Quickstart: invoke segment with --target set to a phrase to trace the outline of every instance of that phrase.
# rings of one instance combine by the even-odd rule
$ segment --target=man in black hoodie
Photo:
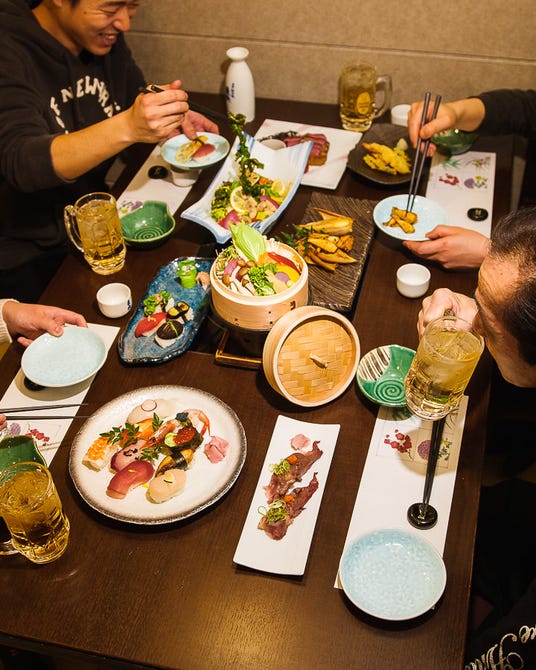
[[[63,218],[63,207],[86,193],[106,190],[104,177],[116,155],[137,142],[156,143],[180,131],[193,138],[201,130],[217,132],[217,126],[204,117],[190,110],[179,79],[164,87],[164,92],[141,95],[138,89],[146,83],[123,38],[139,3],[134,0],[42,0],[31,10],[27,0],[0,0],[0,85],[2,92],[0,99],[0,295],[35,302],[64,257],[68,247]]]

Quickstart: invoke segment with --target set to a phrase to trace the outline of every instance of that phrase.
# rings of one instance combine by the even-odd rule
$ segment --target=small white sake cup
[[[275,138],[267,138],[269,139],[262,140],[261,144],[270,148],[274,150],[278,150],[286,148],[286,146],[285,142],[279,139]]]
[[[201,172],[201,169],[192,169],[182,170],[170,165],[170,171],[173,183],[177,186],[182,187],[190,187],[194,185],[198,178]]]
[[[414,263],[409,263],[399,267],[396,274],[396,284],[398,292],[407,298],[417,298],[422,296],[427,292],[429,287],[431,274],[428,268],[420,264]]]
[[[408,126],[408,115],[410,108],[410,104],[400,104],[395,106],[391,110],[391,122],[396,125],[404,126]]]
[[[130,310],[132,306],[131,290],[128,286],[122,283],[109,283],[100,288],[96,295],[98,306],[102,314],[110,318],[119,318],[127,314]]]

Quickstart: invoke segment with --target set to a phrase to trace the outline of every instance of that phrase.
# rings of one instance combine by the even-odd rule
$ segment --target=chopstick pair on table
[[[188,105],[191,110],[198,112],[206,116],[222,122],[228,123],[229,119],[226,115],[215,110],[205,107],[190,100],[188,100]],[[154,84],[150,84],[139,89],[141,93],[155,93],[165,91],[160,87]]]
[[[71,404],[63,404],[37,405],[29,407],[0,408],[0,414],[4,414],[9,421],[18,420],[25,420],[29,419],[34,420],[63,419],[82,419],[89,418],[89,415],[38,415],[24,414],[18,415],[19,411],[21,413],[71,407],[78,407],[88,404],[86,403],[73,403]]]
[[[424,141],[424,147],[422,147],[422,139],[419,132],[414,163],[412,168],[409,191],[406,206],[406,214],[412,212],[414,203],[418,190],[420,181],[430,142],[430,138]],[[422,116],[420,126],[420,130],[424,126],[426,122],[436,118],[441,100],[441,95],[436,96],[432,113],[431,118],[427,119],[428,112],[431,96],[431,92],[426,92],[425,95]]]

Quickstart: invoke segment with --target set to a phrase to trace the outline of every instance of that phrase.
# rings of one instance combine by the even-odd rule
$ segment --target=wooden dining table
[[[194,516],[170,524],[143,526],[114,520],[89,507],[78,493],[67,469],[71,444],[83,421],[72,423],[50,466],[72,528],[67,552],[57,561],[38,567],[18,555],[0,559],[0,643],[46,654],[72,663],[93,661],[108,667],[155,668],[174,670],[289,670],[297,668],[364,669],[407,668],[433,670],[460,669],[463,664],[492,362],[485,353],[467,389],[469,401],[443,557],[447,574],[446,590],[434,610],[408,621],[381,621],[362,612],[334,584],[379,406],[365,399],[354,380],[338,398],[324,405],[304,408],[290,402],[271,388],[261,369],[218,364],[203,325],[197,342],[185,353],[161,365],[124,365],[114,344],[86,394],[86,415],[127,391],[154,385],[177,385],[197,388],[223,399],[238,415],[247,436],[247,458],[237,481],[219,501]],[[316,423],[340,424],[340,430],[315,528],[304,575],[292,577],[261,572],[234,564],[233,558],[278,415]],[[416,322],[422,300],[402,297],[395,289],[395,269],[414,258],[397,242],[377,230],[372,240],[355,302],[347,315],[357,330],[362,354],[380,345],[395,343],[415,349],[418,341]],[[157,269],[175,258],[208,249],[213,241],[210,232],[179,215],[204,193],[218,167],[205,170],[175,215],[177,226],[172,238],[153,250],[128,249],[126,266],[112,278],[130,285],[135,303],[141,298]],[[42,297],[42,303],[59,305],[83,313],[88,322],[126,327],[129,316],[113,321],[99,314],[94,295],[110,278],[93,273],[73,248]],[[265,118],[340,128],[337,106],[262,99],[257,101],[256,120],[246,128],[253,134]],[[509,210],[514,139],[508,136],[499,138],[479,137],[474,148],[497,153],[493,212],[494,223]],[[346,169],[334,195],[375,201],[404,190],[377,185]],[[449,272],[431,263],[430,291],[443,286],[471,295],[477,279],[475,272]],[[299,222],[315,189],[302,185],[277,224],[274,234]],[[4,392],[19,370],[22,350],[17,344],[10,346],[0,365],[0,394]],[[120,194],[151,148],[138,146],[114,190]],[[220,95],[191,94],[193,100],[224,113],[224,99]],[[232,139],[231,129],[220,126],[221,133]]]

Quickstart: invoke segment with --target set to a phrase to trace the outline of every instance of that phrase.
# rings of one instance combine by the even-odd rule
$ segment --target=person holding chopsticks
[[[181,132],[194,139],[199,131],[219,132],[217,125],[204,116],[189,109],[188,98],[179,79],[161,86],[159,92],[139,93],[147,82],[124,41],[140,0],[0,0],[0,87],[0,212],[0,295],[10,295],[26,302],[36,302],[70,247],[63,222],[63,208],[89,192],[107,191],[105,177],[116,156],[136,143],[155,144]]]
[[[521,461],[523,468],[536,459],[534,404],[536,397],[536,207],[529,207],[510,214],[497,224],[492,231],[489,249],[481,265],[474,299],[442,288],[424,299],[417,326],[420,336],[428,322],[450,309],[463,318],[473,322],[486,341],[487,348],[495,360],[504,379],[520,388],[515,400],[523,401],[514,420],[508,416],[490,430],[490,438],[500,438],[497,445],[488,442],[487,449],[494,449],[496,454],[503,454],[505,467],[503,472],[498,471],[496,462],[493,471],[495,482],[500,475],[502,480],[492,486],[482,486],[475,550],[472,597],[473,617],[468,631],[465,670],[503,667],[536,668],[536,637],[534,633],[536,606],[536,566],[532,545],[536,530],[536,481],[520,476],[515,466]],[[520,413],[525,407],[527,414]]]
[[[516,133],[536,142],[536,90],[501,89],[483,93],[477,96],[441,104],[435,119],[429,121],[420,128],[423,108],[423,102],[415,102],[411,106],[408,118],[408,128],[411,141],[415,147],[419,136],[425,140],[430,138],[434,133],[453,128],[465,131],[478,131],[489,134],[505,134]],[[457,270],[478,269],[488,251],[489,239],[477,231],[455,226],[438,226],[427,234],[429,240],[422,242],[404,241],[403,245],[416,255],[428,260],[438,262],[447,269]],[[435,151],[435,146],[431,142],[428,154],[432,155]]]

